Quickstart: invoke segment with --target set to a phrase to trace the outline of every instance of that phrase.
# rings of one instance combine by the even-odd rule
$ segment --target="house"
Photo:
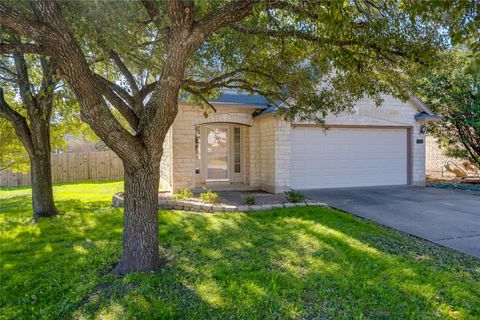
[[[372,100],[359,101],[352,112],[326,118],[328,131],[314,123],[300,122],[286,122],[275,113],[277,106],[272,106],[260,97],[225,92],[220,98],[211,101],[217,111],[204,115],[205,110],[188,103],[180,103],[178,114],[166,137],[161,165],[161,183],[166,189],[174,190],[186,187],[193,189],[205,187],[220,190],[237,189],[242,190],[253,189],[276,193],[292,189],[303,189],[393,185],[425,185],[425,122],[439,120],[421,100],[415,97],[403,102],[390,96],[384,96],[384,104],[376,108]]]

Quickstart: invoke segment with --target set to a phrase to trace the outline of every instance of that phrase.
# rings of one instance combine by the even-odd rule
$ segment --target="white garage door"
[[[352,128],[331,128],[325,132],[321,128],[307,127],[298,127],[293,129],[292,136],[292,157],[291,178],[292,188],[297,189],[347,187],[366,186],[395,185],[407,184],[407,130],[402,128],[394,129]]]

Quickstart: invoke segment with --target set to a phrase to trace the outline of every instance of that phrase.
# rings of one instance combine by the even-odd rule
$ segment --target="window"
[[[201,127],[197,126],[195,128],[195,174],[200,174],[201,160],[200,140],[201,137],[200,132],[200,128]]]
[[[234,127],[234,173],[240,173],[241,171],[241,132],[240,127]]]

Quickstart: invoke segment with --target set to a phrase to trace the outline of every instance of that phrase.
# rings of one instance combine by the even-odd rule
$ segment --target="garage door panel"
[[[407,184],[407,129],[337,128],[328,130],[327,134],[320,128],[294,128],[292,135],[292,164],[291,177],[292,187],[297,189],[384,185]]]

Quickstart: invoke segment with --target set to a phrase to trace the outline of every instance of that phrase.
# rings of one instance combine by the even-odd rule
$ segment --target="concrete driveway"
[[[333,207],[396,229],[431,241],[480,258],[480,196],[447,190],[409,186],[390,186],[386,187],[351,188],[310,190],[303,192],[307,197],[327,204]]]

